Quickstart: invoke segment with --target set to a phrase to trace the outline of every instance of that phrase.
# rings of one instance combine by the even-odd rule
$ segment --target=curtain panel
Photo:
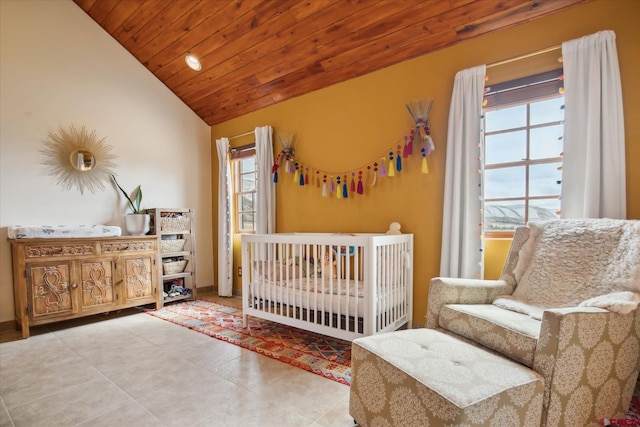
[[[233,286],[233,254],[232,237],[233,229],[232,198],[233,197],[229,151],[229,138],[216,139],[219,169],[218,190],[218,295],[226,297],[232,296]]]
[[[456,74],[449,114],[446,161],[440,276],[462,278],[483,278],[482,228],[479,224],[482,220],[482,189],[481,180],[482,162],[480,158],[482,139],[481,126],[482,105],[486,65],[460,71]]]
[[[274,162],[272,132],[272,126],[255,127],[255,138],[257,173],[257,180],[256,197],[257,201],[256,214],[256,232],[260,234],[275,233],[275,184],[272,182],[271,169]]]
[[[626,219],[625,145],[621,82],[615,40],[615,33],[611,31],[603,31],[562,44],[565,90],[564,157],[563,164],[561,214],[563,218],[601,217]]]

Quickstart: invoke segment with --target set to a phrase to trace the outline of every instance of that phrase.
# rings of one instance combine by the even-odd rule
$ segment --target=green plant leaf
[[[141,186],[138,186],[135,200],[135,213],[142,213],[141,210],[142,193]]]
[[[141,186],[137,186],[135,200],[136,200],[135,204],[124,189],[120,186],[116,179],[114,175],[111,175],[112,178],[117,187],[118,187],[127,200],[132,213],[137,214],[143,213],[140,207],[141,206],[142,194]]]

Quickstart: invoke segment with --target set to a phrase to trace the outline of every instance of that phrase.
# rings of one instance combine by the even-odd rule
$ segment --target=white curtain
[[[456,74],[449,114],[446,162],[442,240],[440,276],[445,277],[472,278],[482,278],[483,273],[482,260],[482,229],[481,225],[482,193],[481,179],[482,163],[480,158],[482,138],[481,128],[482,105],[486,65],[460,71]]]
[[[565,218],[596,217],[626,219],[625,161],[625,148],[621,84],[615,40],[615,32],[604,31],[562,43],[565,96],[564,152],[562,182],[561,216]]]
[[[229,153],[229,138],[216,139],[219,169],[218,190],[218,295],[226,297],[232,296],[233,286],[232,276],[233,278],[232,227],[233,216],[231,211],[233,194],[232,190],[231,171]]]
[[[257,171],[257,186],[256,193],[257,205],[256,232],[261,234],[270,233],[275,233],[275,184],[272,182],[271,169],[274,163],[272,136],[272,126],[255,127],[255,140]]]

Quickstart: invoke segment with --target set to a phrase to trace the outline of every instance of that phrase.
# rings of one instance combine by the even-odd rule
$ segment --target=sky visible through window
[[[512,230],[528,221],[550,219],[556,217],[560,207],[559,199],[562,175],[561,169],[563,145],[562,140],[564,111],[562,107],[564,102],[563,96],[554,98],[497,109],[485,112],[485,170],[484,175],[485,227],[486,231]]]

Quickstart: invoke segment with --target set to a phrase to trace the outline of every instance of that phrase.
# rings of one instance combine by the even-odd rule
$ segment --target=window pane
[[[241,169],[243,173],[255,171],[255,158],[253,155],[252,157],[244,158],[241,161]]]
[[[240,218],[239,229],[245,231],[250,230],[254,230],[254,214],[252,213],[242,213],[244,214],[240,214]]]
[[[255,191],[256,185],[256,174],[255,172],[253,173],[243,174],[241,177],[241,189],[240,191],[244,192],[251,191]]]
[[[485,199],[490,198],[521,197],[525,197],[525,166],[515,167],[493,169],[485,170]]]
[[[517,106],[490,111],[485,114],[486,119],[485,128],[485,132],[490,132],[507,129],[522,127],[526,125],[526,105],[519,105]]]
[[[525,225],[524,210],[524,201],[516,201],[514,202],[489,202],[485,203],[484,212],[484,223],[486,231],[505,231],[514,230],[517,226]]]
[[[531,129],[530,134],[530,158],[535,159],[559,157],[563,150],[563,142],[562,138],[563,134],[563,125],[556,125],[541,128]]]
[[[239,198],[238,207],[239,211],[242,212],[253,211],[254,209],[254,201],[255,193],[250,193],[246,194],[241,194]]]
[[[485,164],[493,164],[520,161],[526,157],[526,133],[523,129],[522,131],[509,132],[492,135],[487,135],[485,139],[486,145]]]
[[[529,214],[528,221],[543,221],[548,220],[555,219],[559,217],[557,213],[560,209],[560,198],[555,198],[553,199],[530,200],[529,205]]]
[[[562,163],[548,163],[550,164],[531,165],[529,175],[529,196],[560,195],[560,184],[558,183],[562,178],[562,171],[557,169]]]
[[[530,120],[530,124],[533,125],[558,121],[562,121],[564,118],[564,109],[561,108],[564,103],[564,96],[552,99],[536,102],[530,104],[530,112],[531,116]]]

